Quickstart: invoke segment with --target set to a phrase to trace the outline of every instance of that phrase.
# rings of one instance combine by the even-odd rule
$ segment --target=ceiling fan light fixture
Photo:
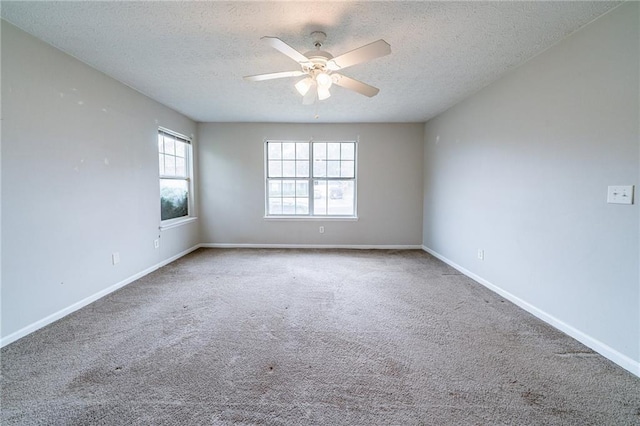
[[[276,37],[266,36],[260,38],[267,44],[297,62],[301,69],[297,70],[245,76],[244,79],[250,81],[260,81],[290,77],[304,77],[293,86],[303,97],[303,105],[312,105],[315,101],[328,99],[331,95],[329,90],[334,84],[369,97],[375,96],[379,92],[377,88],[335,72],[391,53],[390,45],[381,39],[335,57],[330,53],[321,49],[326,36],[323,32],[318,31],[311,34],[314,41],[315,50],[302,54],[288,44]]]
[[[309,77],[308,77],[304,79],[295,84],[295,87],[299,93],[303,96],[307,94],[308,90],[309,91],[313,84],[313,80]]]
[[[324,100],[328,99],[331,95],[328,88],[327,87],[323,87],[319,85],[318,86],[318,91],[317,89],[318,96],[318,100]]]
[[[316,81],[319,87],[326,88],[324,89],[329,89],[333,83],[332,79],[330,75],[324,72],[321,72],[316,75]]]

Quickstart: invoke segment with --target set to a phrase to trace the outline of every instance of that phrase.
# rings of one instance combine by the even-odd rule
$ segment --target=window
[[[356,143],[352,141],[348,142],[340,142],[266,141],[265,151],[266,171],[266,216],[327,217],[356,217]]]
[[[158,129],[159,170],[161,213],[161,220],[168,223],[178,222],[182,219],[189,217],[192,209],[191,191],[191,142],[188,138],[165,129]]]

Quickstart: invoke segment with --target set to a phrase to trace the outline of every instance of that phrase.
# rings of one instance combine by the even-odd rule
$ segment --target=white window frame
[[[295,140],[273,139],[264,139],[264,180],[265,184],[264,189],[264,220],[270,220],[301,221],[310,220],[321,221],[325,220],[354,221],[358,220],[358,211],[357,207],[358,203],[357,185],[358,175],[358,140]],[[289,143],[309,143],[309,177],[273,177],[273,179],[280,180],[306,180],[309,184],[309,214],[269,214],[269,182],[271,178],[269,176],[269,165],[268,142]],[[336,177],[314,177],[313,172],[313,143],[353,143],[354,147],[354,178]],[[314,215],[314,180],[339,181],[353,181],[353,196],[354,198],[353,215]]]
[[[160,219],[160,229],[165,230],[191,222],[196,220],[195,211],[195,197],[193,177],[193,155],[192,138],[163,127],[158,127],[157,136],[163,134],[172,137],[181,142],[185,143],[185,166],[186,172],[184,176],[166,175],[160,173],[160,169],[158,164],[158,200],[161,201],[160,187],[160,183],[162,179],[182,180],[186,181],[188,189],[187,203],[188,215],[165,220]],[[157,154],[159,157],[160,153],[158,148]]]

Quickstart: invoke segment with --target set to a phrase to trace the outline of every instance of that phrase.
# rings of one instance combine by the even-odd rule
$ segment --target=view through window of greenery
[[[181,217],[188,216],[188,191],[187,182],[174,180],[162,179],[160,180],[161,192],[161,220],[167,220]]]

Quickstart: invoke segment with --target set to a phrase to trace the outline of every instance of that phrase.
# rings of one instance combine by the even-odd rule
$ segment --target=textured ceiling
[[[619,4],[615,2],[310,2],[92,2],[1,2],[2,18],[133,88],[197,121],[206,122],[246,121],[251,122],[423,122],[448,108]],[[299,69],[296,63],[276,50],[261,43],[260,37],[266,35],[278,37],[303,53],[313,48],[309,34],[316,30],[325,31],[328,36],[323,48],[335,56],[381,38],[391,45],[391,55],[345,69],[343,74],[380,88],[377,97],[368,98],[339,87],[332,87],[332,98],[304,107],[293,85],[298,79],[293,78],[256,82],[243,81],[244,75]]]

